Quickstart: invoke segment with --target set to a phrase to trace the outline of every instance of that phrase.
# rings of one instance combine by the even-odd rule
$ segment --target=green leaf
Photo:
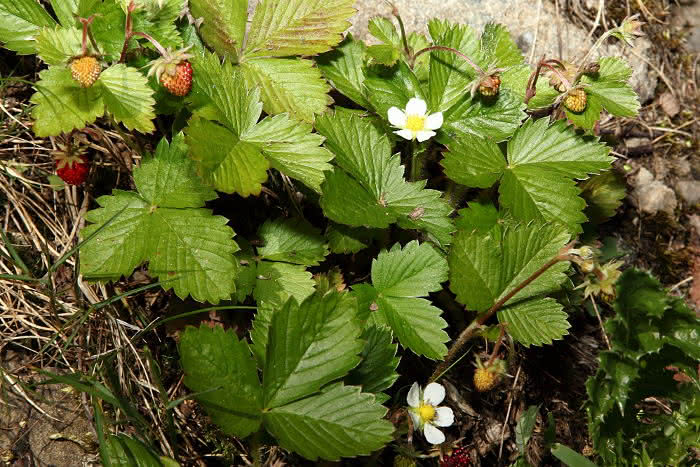
[[[297,218],[268,220],[260,227],[258,234],[265,246],[258,248],[258,254],[264,259],[271,261],[279,261],[310,266],[315,266],[322,262],[328,253],[328,249],[319,230],[303,219]]]
[[[331,293],[324,296],[314,295],[298,305],[295,300],[289,300],[284,307],[272,316],[269,332],[266,360],[263,375],[264,386],[263,391],[266,410],[280,407],[317,392],[322,386],[345,375],[361,361],[358,354],[362,351],[364,344],[359,338],[361,330],[359,324],[356,320],[357,308],[355,299],[346,294]]]
[[[313,461],[319,458],[335,461],[342,457],[350,457],[369,454],[381,448],[392,440],[393,426],[389,421],[384,419],[387,410],[376,401],[374,395],[361,394],[358,387],[336,384],[325,389],[322,393],[269,411],[264,414],[265,427],[279,440],[282,447],[295,452]]]
[[[97,201],[101,208],[88,212],[87,219],[92,225],[85,227],[81,233],[83,239],[95,234],[81,249],[81,270],[86,278],[94,280],[114,280],[131,273],[133,269],[144,261],[148,261],[151,274],[162,279],[164,289],[174,288],[176,294],[182,298],[190,295],[196,300],[216,303],[222,299],[228,299],[235,290],[236,265],[233,254],[238,248],[232,238],[234,234],[224,217],[211,215],[211,211],[200,207],[205,199],[213,199],[213,193],[201,185],[192,162],[186,158],[183,137],[180,133],[169,146],[165,139],[159,145],[156,158],[146,161],[134,171],[138,192],[113,191],[113,195],[100,197]],[[172,196],[167,198],[156,192],[156,187],[161,187],[174,180],[184,193],[179,193],[172,187]],[[165,159],[170,167],[162,165]]]
[[[228,56],[231,60],[236,61],[242,50],[247,18],[248,0],[190,0],[189,5],[193,17],[204,19],[200,28],[200,33],[203,40],[219,54],[224,56]]]
[[[458,231],[448,256],[450,288],[457,296],[457,300],[469,309],[481,312],[489,308],[558,254],[560,250],[569,240],[569,235],[560,225],[533,223],[503,227],[498,224],[488,232],[468,231]],[[558,262],[507,302],[511,304],[525,299],[557,290],[566,277],[564,273],[568,268],[568,262]]]
[[[365,79],[364,66],[364,60],[366,49],[364,42],[353,39],[352,35],[348,34],[343,42],[332,50],[317,57],[315,62],[326,80],[328,80],[335,89],[362,107],[369,108],[370,104],[366,97],[364,83]]]
[[[464,60],[452,52],[442,51],[431,51],[430,55],[429,94],[431,108],[445,111],[457,103],[464,94],[469,93],[471,81],[477,76],[475,70]],[[432,19],[429,23],[430,33],[436,45],[454,48],[472,58],[476,57],[479,49],[478,40],[474,31],[471,27],[464,25],[452,25],[437,19]]]
[[[574,451],[566,446],[559,443],[555,443],[551,450],[553,456],[560,460],[568,467],[596,467],[596,464],[590,461],[580,454]]]
[[[498,145],[492,140],[470,135],[464,135],[448,144],[449,151],[441,162],[447,176],[457,182],[470,187],[488,188],[498,181],[506,167],[506,160]]]
[[[444,123],[438,134],[438,140],[445,144],[452,139],[465,135],[471,135],[482,138],[487,138],[497,142],[503,141],[515,133],[526,116],[525,111],[525,106],[520,98],[506,89],[502,89],[495,98],[487,99],[477,94],[472,100],[470,92],[464,92],[456,103],[444,113]]]
[[[117,435],[108,435],[104,441],[100,446],[101,459],[104,465],[112,467],[162,467],[163,465],[158,455],[150,448],[142,442],[137,439],[123,434]]]
[[[385,44],[379,44],[377,45],[370,45],[366,50],[367,55],[371,58],[371,63],[377,63],[386,66],[393,66],[400,59],[400,52],[391,45]]]
[[[539,346],[545,344],[551,344],[553,340],[558,340],[567,335],[570,325],[567,319],[567,313],[563,311],[562,306],[552,298],[540,298],[520,302],[505,308],[497,313],[499,322],[508,324],[507,331],[513,338],[526,347],[533,345]]]
[[[4,47],[21,54],[33,54],[37,52],[34,37],[38,34],[42,27],[51,27],[55,26],[55,22],[39,3],[33,0],[0,0],[0,42],[4,43]]]
[[[42,29],[36,37],[36,45],[37,53],[42,60],[49,65],[58,65],[65,66],[71,58],[80,54],[82,49],[82,30],[72,27],[63,27],[55,26],[54,28],[46,27]]]
[[[493,23],[487,23],[480,39],[481,62],[483,67],[487,69],[493,67],[503,68],[522,64],[524,59],[520,50],[516,43],[512,39],[508,30],[504,25]]]
[[[238,242],[241,249],[235,254],[236,259],[239,271],[236,281],[236,287],[235,298],[238,303],[242,302],[253,292],[257,276],[257,264],[254,258],[255,255],[251,246],[245,239],[239,239]]]
[[[259,146],[241,140],[232,132],[228,129],[211,121],[195,117],[190,120],[185,130],[187,142],[191,149],[192,159],[197,162],[204,179],[218,190],[228,193],[237,193],[244,197],[251,195],[258,195],[262,189],[262,185],[267,179],[268,160],[263,157]]]
[[[227,434],[244,437],[258,430],[261,423],[262,407],[262,390],[259,380],[256,366],[245,341],[239,339],[232,330],[226,331],[220,326],[211,328],[203,324],[198,328],[186,327],[181,336],[179,345],[180,361],[185,374],[184,384],[191,390],[199,393],[195,397],[206,410],[211,419]]]
[[[298,119],[308,122],[312,122],[315,114],[319,114],[325,111],[327,106],[331,104],[332,100],[328,94],[330,87],[322,78],[320,70],[313,66],[315,62],[305,59],[258,58],[247,60],[240,65],[245,81],[251,89],[259,86],[265,112],[272,115],[284,112],[288,112]]]
[[[103,88],[102,96],[106,107],[116,121],[122,123],[130,130],[134,130],[144,133],[151,133],[155,128],[152,121],[155,117],[153,91],[148,85],[148,81],[144,75],[134,68],[128,67],[124,64],[116,64],[104,70],[99,77],[99,82]]]
[[[582,192],[581,196],[586,200],[587,206],[584,212],[590,221],[599,224],[614,216],[617,210],[622,205],[622,200],[626,195],[626,186],[621,176],[614,171],[609,171],[592,177],[580,185]]]
[[[383,118],[387,118],[388,110],[392,107],[405,108],[408,101],[412,98],[417,97],[424,100],[426,99],[420,82],[415,74],[404,61],[400,61],[396,66],[389,68],[379,66],[375,66],[367,70],[367,77],[364,83],[367,90],[366,94],[375,111]]]
[[[82,0],[51,0],[51,5],[62,26],[69,28],[79,25],[77,18],[79,5]]]
[[[637,116],[640,106],[638,97],[634,89],[627,83],[633,71],[622,59],[615,57],[604,57],[599,60],[600,70],[596,75],[584,75],[580,81],[587,95],[587,105],[582,113],[574,113],[565,108],[568,119],[576,125],[586,129],[591,129],[600,118],[601,111],[605,110],[614,116],[627,117]]]
[[[342,34],[350,25],[349,18],[357,12],[353,7],[353,0],[262,0],[256,7],[247,41],[245,57],[283,57],[295,55],[315,55],[329,50],[342,40]]]
[[[337,111],[332,115],[320,116],[316,124],[317,130],[326,137],[325,146],[335,154],[337,167],[327,178],[323,186],[323,193],[320,202],[326,216],[336,222],[356,227],[363,226],[383,228],[397,221],[401,227],[424,230],[442,244],[449,244],[454,229],[448,216],[451,210],[438,191],[424,189],[426,181],[406,182],[403,177],[404,170],[397,155],[392,156],[388,139],[369,122],[351,113]]]
[[[396,369],[401,359],[396,356],[398,346],[394,344],[391,330],[387,327],[369,326],[363,332],[361,336],[365,343],[361,356],[362,360],[358,366],[351,371],[345,379],[345,384],[361,386],[364,392],[373,393],[378,393],[391,387],[399,376]]]
[[[531,405],[523,412],[517,422],[515,430],[516,434],[516,444],[521,455],[525,455],[527,445],[530,439],[535,426],[539,409],[539,406]]]
[[[598,172],[610,166],[609,148],[592,137],[582,137],[574,132],[561,120],[550,126],[545,118],[535,121],[531,120],[525,123],[508,143],[508,167],[504,172],[504,177],[499,189],[502,204],[511,210],[514,217],[522,220],[539,219],[550,221],[561,222],[574,231],[580,231],[579,224],[586,219],[581,211],[585,206],[585,202],[577,196],[579,190],[575,187],[572,179],[586,179],[588,174]]]
[[[359,228],[353,228],[340,224],[331,223],[325,233],[330,251],[337,254],[353,254],[367,247],[371,239],[372,235],[371,231]]]
[[[383,17],[378,16],[370,19],[368,25],[368,29],[371,34],[380,41],[383,48],[389,48],[393,49],[392,55],[396,56],[397,58],[406,56],[406,48],[402,38],[391,21]],[[414,54],[418,51],[430,45],[428,41],[424,35],[413,32],[408,34],[407,41],[410,54]],[[428,58],[427,54],[421,54],[415,61],[412,67],[420,82],[427,81],[428,69]]]
[[[444,344],[450,338],[443,330],[447,324],[440,316],[441,310],[431,305],[428,300],[417,298],[442,289],[441,283],[447,279],[447,262],[429,243],[420,244],[416,241],[411,241],[402,249],[398,243],[388,251],[382,251],[372,264],[371,276],[375,298],[375,323],[385,323],[390,326],[403,346],[409,348],[418,354],[434,359],[442,357],[447,350]],[[361,311],[365,304],[361,303]]]
[[[325,178],[324,173],[333,167],[328,163],[333,157],[333,153],[321,146],[323,139],[320,135],[312,133],[313,125],[292,119],[286,113],[266,118],[241,137],[246,141],[253,142],[260,145],[264,156],[268,159],[270,166],[291,177],[298,180],[316,192],[320,193],[321,185]]]
[[[477,201],[468,202],[468,207],[458,211],[459,216],[455,222],[458,229],[469,231],[477,230],[483,232],[491,230],[498,221],[499,217],[499,213],[496,207],[491,202]]]
[[[31,98],[31,102],[36,104],[32,111],[32,117],[35,121],[33,129],[38,137],[52,136],[75,129],[80,129],[91,123],[104,114],[105,107],[102,95],[102,86],[97,85],[87,88],[83,88],[72,78],[70,70],[66,67],[54,66],[40,72],[40,81],[35,84],[36,91]]]

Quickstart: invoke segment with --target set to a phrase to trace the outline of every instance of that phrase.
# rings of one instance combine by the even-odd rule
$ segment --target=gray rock
[[[677,201],[675,193],[673,190],[659,181],[653,181],[650,183],[638,186],[632,193],[631,198],[633,202],[642,212],[653,215],[661,211],[671,215],[677,206]]]
[[[678,181],[675,187],[677,193],[684,202],[689,205],[693,206],[700,202],[700,181],[694,180],[689,181]]]
[[[640,167],[638,171],[634,176],[631,181],[632,185],[636,187],[641,187],[652,183],[654,179],[654,175],[648,170],[644,167]]]
[[[561,58],[565,60],[581,59],[593,42],[587,38],[588,32],[572,24],[561,14],[557,14],[553,2],[542,0],[538,19],[537,2],[533,0],[424,0],[419,2],[414,0],[394,0],[409,33],[413,31],[427,33],[427,23],[430,18],[435,17],[469,25],[480,31],[487,22],[497,22],[505,25],[528,59],[532,55],[534,62],[544,55],[550,58]],[[651,43],[642,37],[636,41],[635,55],[613,38],[599,50],[600,55],[622,55],[630,64],[634,71],[630,82],[638,92],[643,103],[653,97],[658,78],[656,74],[641,57],[647,58],[651,52]],[[352,19],[353,25],[350,30],[354,36],[363,39],[370,39],[367,27],[369,20],[375,16],[391,17],[391,8],[386,2],[375,0],[358,0],[355,5],[358,10],[357,15]],[[534,54],[530,54],[534,43]]]
[[[694,229],[696,234],[700,236],[700,215],[695,214],[695,215],[690,216],[689,220],[690,226]]]

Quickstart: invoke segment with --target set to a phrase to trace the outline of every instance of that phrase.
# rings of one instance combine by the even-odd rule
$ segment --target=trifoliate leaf
[[[104,114],[105,107],[102,95],[102,86],[97,84],[87,88],[83,88],[72,78],[70,70],[66,67],[53,66],[40,72],[40,80],[34,85],[37,91],[31,98],[31,102],[37,105],[32,109],[32,116],[35,122],[33,128],[36,135],[40,137],[57,135],[63,132],[69,132],[76,128],[80,129],[91,123]]]
[[[328,241],[328,245],[332,253],[341,254],[353,254],[367,247],[372,238],[372,232],[366,229],[358,228],[353,228],[340,224],[331,223],[328,228],[325,234]]]
[[[274,408],[264,414],[265,427],[279,440],[281,446],[314,461],[319,458],[334,461],[342,457],[350,457],[369,454],[379,449],[392,440],[393,426],[389,421],[384,419],[387,410],[376,401],[374,395],[360,393],[359,387],[336,384],[328,387],[318,394],[281,407]]]
[[[36,45],[34,38],[40,31],[44,27],[53,27],[56,23],[41,5],[37,2],[33,0],[0,0],[0,41],[7,48],[20,54],[33,54],[37,52]]]
[[[193,17],[203,19],[200,31],[203,40],[219,54],[236,61],[240,54],[242,49],[248,15],[247,14],[248,0],[192,0],[188,3]]]
[[[246,82],[250,88],[260,87],[265,112],[272,115],[284,112],[288,112],[303,121],[312,122],[315,114],[323,113],[333,101],[328,94],[330,87],[323,79],[319,70],[313,66],[313,62],[308,59],[251,59],[241,63],[241,69]]]
[[[459,216],[455,221],[456,227],[460,230],[470,231],[477,230],[483,232],[489,231],[497,223],[500,216],[497,208],[491,202],[476,201],[468,202],[468,207],[458,211]]]
[[[115,120],[131,130],[135,130],[144,133],[151,133],[155,128],[152,121],[155,117],[153,91],[148,85],[146,77],[136,69],[122,64],[116,64],[106,69],[100,74],[99,81],[103,88],[102,95],[107,111],[111,113]]]
[[[527,347],[531,345],[539,346],[545,344],[551,344],[553,340],[558,340],[567,335],[570,325],[567,319],[567,313],[563,311],[562,306],[552,298],[534,298],[505,308],[498,312],[498,322],[508,324],[507,331],[519,343]]]
[[[263,376],[264,405],[266,409],[280,407],[317,392],[322,386],[345,375],[360,362],[359,354],[365,344],[359,338],[361,330],[357,317],[357,303],[349,294],[330,293],[323,296],[316,294],[299,304],[293,299],[289,300],[282,309],[274,313],[269,329],[267,354]]]
[[[582,192],[581,196],[586,200],[587,206],[584,212],[590,221],[597,224],[604,222],[615,215],[616,211],[622,203],[622,199],[626,196],[626,185],[620,176],[615,171],[609,171],[592,177],[580,185]]]
[[[327,51],[342,40],[342,34],[350,25],[349,18],[357,12],[353,7],[354,0],[262,0],[256,7],[247,41],[245,53],[245,57],[285,57],[295,55],[315,55]]]
[[[80,54],[82,49],[82,30],[72,27],[61,27],[57,26],[53,28],[46,27],[42,29],[36,37],[36,47],[38,56],[49,65],[67,65],[71,58]]]
[[[348,34],[343,42],[332,50],[317,57],[316,62],[323,75],[335,89],[364,108],[369,108],[370,104],[366,97],[364,83],[365,79],[364,66],[364,60],[366,48],[364,42],[353,39],[352,35]]]
[[[346,384],[361,386],[364,392],[378,393],[391,387],[398,377],[396,370],[401,358],[396,356],[398,346],[394,344],[391,330],[387,327],[373,326],[368,326],[363,332],[361,336],[365,343],[361,356],[362,360],[358,366],[352,370],[344,380]]]
[[[328,249],[319,230],[303,219],[297,218],[268,220],[260,227],[258,234],[262,241],[264,246],[258,248],[258,253],[263,259],[271,261],[279,261],[310,266],[314,266],[322,262],[328,253]]]
[[[561,225],[534,223],[504,227],[497,224],[489,232],[469,231],[458,231],[448,256],[450,284],[450,288],[457,296],[457,300],[471,310],[484,311],[503,298],[532,274],[549,261],[559,254],[560,249],[568,242],[570,236]],[[566,277],[564,273],[568,268],[568,262],[560,262],[550,268],[506,303],[514,303],[528,298],[557,290]]]
[[[256,431],[261,424],[262,406],[262,390],[258,377],[256,365],[244,340],[239,340],[234,331],[230,330],[226,331],[220,326],[211,328],[203,324],[199,328],[187,327],[181,335],[179,346],[180,360],[185,374],[184,383],[192,391],[198,393],[194,396],[206,410],[209,416],[225,433],[243,438]]]
[[[463,93],[453,106],[444,112],[444,123],[438,134],[438,140],[446,144],[452,139],[465,135],[471,135],[482,138],[488,138],[495,142],[500,142],[505,140],[516,132],[522,122],[526,117],[525,106],[520,98],[506,89],[502,89],[496,97],[486,98],[478,94],[472,99],[469,92]]]
[[[418,79],[415,74],[408,66],[405,62],[402,61],[393,67],[389,68],[378,66],[371,67],[367,72],[367,77],[364,83],[367,89],[367,96],[372,106],[379,115],[386,119],[389,108],[394,107],[404,109],[407,103],[410,99],[415,97],[426,100],[424,92]],[[441,109],[433,109],[437,111]]]
[[[614,57],[605,57],[599,60],[600,71],[593,75],[584,75],[580,81],[587,96],[587,105],[582,113],[575,113],[565,108],[567,117],[576,125],[586,129],[591,129],[600,118],[600,111],[605,110],[614,116],[627,117],[632,117],[637,115],[640,105],[638,97],[634,90],[628,83],[632,70],[622,59]]]
[[[262,153],[268,160],[271,167],[301,182],[316,192],[320,193],[321,185],[325,178],[324,173],[333,167],[328,163],[333,158],[333,154],[321,145],[323,141],[323,137],[312,132],[312,125],[292,119],[286,113],[265,118],[241,137],[246,141],[261,145]]]
[[[578,195],[581,191],[575,186],[574,179],[585,179],[589,173],[595,173],[610,166],[609,149],[595,138],[579,136],[561,120],[550,126],[545,118],[535,121],[531,120],[525,123],[508,143],[507,165],[499,147],[495,143],[472,137],[463,136],[449,145],[452,150],[443,161],[447,175],[465,185],[486,188],[501,179],[499,190],[501,204],[509,210],[515,218],[525,221],[537,219],[564,223],[572,232],[580,231],[580,223],[586,220],[582,212],[585,202]]]
[[[193,164],[186,156],[183,136],[179,133],[170,145],[163,139],[157,150],[157,157],[144,162],[141,168],[134,169],[137,192],[114,191],[113,195],[97,198],[101,208],[88,212],[87,220],[92,223],[81,231],[82,238],[93,236],[81,249],[81,270],[86,278],[96,280],[113,280],[129,273],[142,262],[149,261],[149,270],[153,276],[159,277],[165,289],[173,288],[180,298],[190,295],[196,300],[216,303],[222,299],[228,299],[235,290],[236,265],[233,254],[238,248],[232,238],[234,234],[224,217],[212,215],[210,210],[201,208],[204,200],[213,198],[214,194],[201,184]],[[172,186],[172,197],[162,197],[154,188],[168,185],[170,176],[185,193],[178,193]],[[156,179],[140,175],[140,171],[153,175]],[[170,166],[166,168],[165,159]]]
[[[424,230],[442,244],[448,244],[454,229],[448,216],[451,210],[438,191],[424,189],[426,181],[406,182],[403,177],[404,168],[400,164],[399,155],[392,156],[388,139],[369,122],[351,113],[337,111],[332,115],[324,115],[317,120],[316,129],[327,138],[325,146],[335,154],[338,167],[327,177],[320,202],[326,216],[336,222],[356,227],[363,226],[383,228],[397,221],[402,228],[412,228]]]
[[[199,108],[185,130],[193,157],[199,164],[202,175],[220,191],[236,192],[244,196],[260,193],[263,184],[267,179],[267,170],[272,167],[291,177],[296,178],[315,191],[319,191],[326,170],[332,167],[327,163],[334,155],[320,145],[324,138],[312,132],[311,124],[298,122],[285,114],[268,117],[258,123],[262,108],[258,88],[250,92],[244,84],[239,71],[230,65],[221,65],[218,58],[210,54],[194,60],[194,69],[197,79],[190,99]]]
[[[53,10],[62,26],[69,28],[77,26],[79,23],[77,18],[78,12],[78,8],[82,0],[51,0],[51,5]]]
[[[352,288],[364,297],[357,303],[364,316],[366,301],[372,301],[374,306],[370,306],[374,323],[389,325],[403,346],[409,348],[418,354],[434,359],[444,356],[447,350],[444,344],[450,338],[443,330],[447,324],[440,316],[441,310],[431,305],[429,301],[418,297],[425,296],[430,292],[441,290],[441,283],[447,279],[447,260],[429,244],[411,241],[402,249],[398,243],[390,251],[382,251],[372,264],[372,278],[373,292],[363,291],[361,286]]]

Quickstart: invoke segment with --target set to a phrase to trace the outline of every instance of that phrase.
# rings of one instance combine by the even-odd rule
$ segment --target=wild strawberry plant
[[[79,269],[87,280],[114,281],[147,262],[150,275],[180,298],[215,304],[254,303],[256,312],[248,330],[188,326],[178,338],[184,383],[224,433],[250,439],[256,457],[265,431],[284,448],[312,460],[368,455],[391,443],[405,445],[404,425],[423,432],[429,443],[453,438],[448,429],[455,414],[441,404],[445,389],[437,382],[464,353],[465,344],[479,334],[497,341],[489,360],[477,360],[476,389],[487,392],[504,380],[508,365],[499,352],[506,338],[525,346],[543,346],[568,335],[568,313],[553,295],[569,280],[572,261],[587,275],[586,296],[605,292],[611,298],[619,264],[598,266],[590,248],[573,248],[588,219],[583,193],[596,209],[596,222],[613,214],[621,196],[615,183],[602,173],[611,168],[610,148],[594,134],[602,112],[618,116],[635,116],[640,104],[628,81],[632,69],[618,56],[570,63],[547,57],[530,66],[504,27],[489,23],[480,35],[468,26],[435,19],[428,23],[429,35],[405,33],[401,19],[373,18],[368,28],[379,43],[368,45],[344,33],[354,12],[352,0],[262,0],[249,19],[246,0],[79,0],[52,0],[48,12],[33,0],[0,0],[0,41],[19,54],[37,54],[45,64],[32,99],[37,136],[77,133],[101,117],[141,134],[154,132],[156,114],[174,114],[172,133],[157,135],[157,147],[133,172],[135,191],[115,190],[86,215]],[[252,239],[239,237],[228,224],[246,220],[214,214],[207,203],[217,199],[236,208],[237,197],[257,196],[277,181],[290,192],[296,216],[269,215]],[[413,385],[403,410],[389,403],[407,397],[395,385],[400,357],[408,351],[436,363],[427,386]],[[452,305],[466,309],[472,321],[451,341],[443,310],[433,294],[445,291]],[[352,280],[341,259],[350,254],[372,259],[365,278]],[[594,49],[611,36],[631,43],[640,25],[630,18],[601,37]],[[444,450],[456,462],[469,462],[464,449]],[[109,438],[112,446],[137,445],[125,438]],[[343,96],[334,106],[329,91]]]

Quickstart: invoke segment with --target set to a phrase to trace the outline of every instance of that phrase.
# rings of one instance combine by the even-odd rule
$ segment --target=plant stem
[[[418,156],[417,145],[415,140],[411,140],[411,170],[410,177],[411,181],[416,181],[420,175],[420,161]]]
[[[492,306],[483,314],[472,321],[470,325],[462,331],[449,350],[444,360],[438,365],[429,379],[429,383],[435,381],[438,376],[441,375],[459,353],[463,347],[473,336],[477,329],[496,313],[505,303],[539,277],[550,268],[561,261],[566,261],[570,259],[566,252],[570,247],[568,244],[560,253],[542,266]]]
[[[415,61],[418,57],[424,53],[432,51],[446,51],[451,52],[456,55],[460,57],[464,60],[482,77],[485,73],[482,68],[477,65],[473,60],[463,53],[458,50],[450,47],[435,45],[434,46],[430,46],[420,50],[413,55],[413,61]]]

